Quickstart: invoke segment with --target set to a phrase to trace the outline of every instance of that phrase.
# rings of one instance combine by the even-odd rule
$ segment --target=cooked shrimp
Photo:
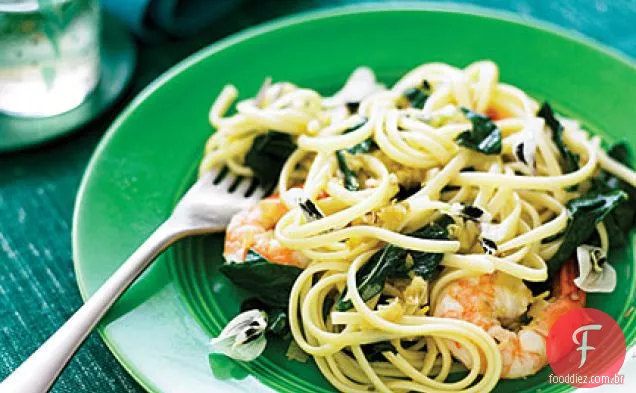
[[[481,327],[496,340],[501,353],[503,362],[502,378],[518,378],[535,374],[547,364],[546,347],[546,340],[549,330],[559,318],[567,312],[585,306],[585,293],[572,284],[576,274],[576,267],[571,260],[563,266],[555,283],[552,299],[534,301],[531,291],[518,279],[501,272],[458,280],[450,284],[443,289],[434,311],[435,316],[466,320]],[[453,342],[449,346],[453,355],[467,366],[471,368],[471,358],[466,350],[457,343]],[[527,311],[532,320],[529,324],[516,331],[511,328],[519,323],[519,319]]]
[[[278,195],[273,195],[261,201],[251,208],[241,211],[233,216],[227,228],[224,247],[224,256],[228,261],[241,262],[245,260],[248,250],[252,249],[272,263],[305,267],[308,261],[306,257],[300,252],[283,247],[274,236],[274,226],[288,210]]]

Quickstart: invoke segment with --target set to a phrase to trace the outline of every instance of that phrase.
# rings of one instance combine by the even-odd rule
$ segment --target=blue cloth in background
[[[244,0],[101,0],[102,5],[105,9],[125,23],[143,40],[158,40],[170,36],[184,37],[193,35],[218,20],[235,7],[240,5]]]

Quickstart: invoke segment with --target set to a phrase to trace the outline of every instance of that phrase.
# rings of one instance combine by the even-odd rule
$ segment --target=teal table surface
[[[0,380],[10,373],[72,314],[82,303],[76,284],[72,266],[71,229],[73,207],[78,186],[88,160],[104,131],[131,98],[163,71],[196,50],[225,36],[266,20],[296,12],[321,7],[357,3],[357,1],[279,0],[247,0],[244,5],[194,39],[166,42],[149,46],[140,44],[139,63],[132,85],[123,100],[105,116],[91,123],[75,134],[31,150],[0,156]],[[457,2],[495,8],[546,21],[583,34],[636,59],[636,0],[465,0]],[[96,333],[93,333],[64,372],[52,391],[60,393],[142,392],[140,388],[115,360]]]

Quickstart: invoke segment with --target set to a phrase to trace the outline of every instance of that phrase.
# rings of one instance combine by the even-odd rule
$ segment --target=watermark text
[[[567,384],[574,385],[601,384],[620,385],[624,384],[624,374],[616,374],[612,376],[606,375],[582,375],[573,373],[571,374],[561,375],[549,374],[548,380],[550,384]]]

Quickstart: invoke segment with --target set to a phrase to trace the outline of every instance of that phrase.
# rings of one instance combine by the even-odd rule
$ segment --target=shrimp
[[[249,249],[253,250],[272,263],[286,265],[291,265],[303,268],[307,265],[308,259],[300,252],[283,247],[274,236],[274,228],[277,223],[288,210],[278,195],[274,195],[258,202],[255,206],[239,212],[233,216],[227,228],[224,246],[224,256],[227,261],[238,262],[244,262]]]
[[[553,289],[553,297],[547,300],[533,298],[531,291],[518,279],[501,272],[485,275],[460,279],[446,286],[441,293],[433,314],[436,316],[466,320],[481,327],[497,341],[502,356],[503,368],[501,377],[510,379],[519,378],[535,374],[547,364],[546,341],[549,330],[559,318],[567,312],[585,306],[585,293],[574,285],[573,280],[576,276],[576,266],[572,260],[561,268]],[[456,342],[450,342],[449,348],[454,356],[470,368],[472,361],[467,351]],[[520,317],[527,312],[532,319],[529,324],[518,329]]]

